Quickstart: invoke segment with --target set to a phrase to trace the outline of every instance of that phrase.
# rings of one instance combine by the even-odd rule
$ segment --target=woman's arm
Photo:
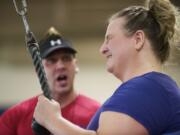
[[[106,111],[102,113],[101,113],[100,117],[98,133],[100,133],[97,135],[149,135],[149,134],[146,128],[134,119],[131,117],[123,113],[118,112]]]
[[[53,121],[53,123],[51,123],[52,125],[49,124],[48,128],[50,131],[51,132],[55,135],[97,135],[95,131],[87,130],[80,127],[76,125],[61,117],[58,119],[56,120],[58,121]]]
[[[37,122],[41,125],[48,129],[52,134],[57,135],[96,135],[96,131],[86,130],[76,125],[63,118],[59,112],[60,110],[60,106],[57,101],[51,100],[51,101],[49,100],[45,97],[41,95],[42,96],[39,96],[37,105],[36,106],[34,113],[34,117]]]
[[[125,114],[117,112],[113,112],[109,111],[104,112],[100,115],[99,126],[97,132],[91,130],[87,130],[79,127],[73,124],[67,120],[63,118],[59,112],[60,108],[60,106],[57,102],[53,100],[51,101],[46,98],[47,97],[41,96],[40,96],[36,107],[35,109],[34,116],[35,120],[41,125],[48,129],[52,134],[57,135],[148,135],[148,132],[146,128],[134,119],[131,117]]]

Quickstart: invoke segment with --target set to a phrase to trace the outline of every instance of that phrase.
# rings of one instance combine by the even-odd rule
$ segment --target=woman
[[[124,83],[115,90],[114,94],[105,102],[90,122],[87,130],[82,129],[65,120],[58,114],[59,106],[56,102],[47,100],[45,97],[41,96],[37,105],[34,115],[35,119],[55,135],[158,135],[168,133],[172,133],[180,130],[180,90],[174,81],[168,76],[161,71],[162,66],[168,58],[173,41],[176,34],[176,26],[177,22],[176,15],[176,10],[169,0],[151,0],[147,3],[147,7],[137,6],[132,6],[124,9],[113,15],[109,20],[104,42],[99,51],[107,58],[107,70]]]

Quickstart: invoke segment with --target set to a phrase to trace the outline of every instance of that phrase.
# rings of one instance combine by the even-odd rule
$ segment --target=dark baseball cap
[[[71,42],[63,38],[59,33],[54,27],[51,27],[48,31],[44,38],[41,40],[40,40],[39,44],[40,54],[42,58],[46,58],[50,54],[53,52],[61,49],[62,50],[68,51],[68,52],[73,54],[74,56],[77,52],[73,47]]]

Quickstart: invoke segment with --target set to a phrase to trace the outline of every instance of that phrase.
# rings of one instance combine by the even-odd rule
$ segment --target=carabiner
[[[27,12],[27,5],[26,0],[22,0],[22,2],[21,0],[22,6],[20,10],[17,5],[16,0],[13,0],[14,6],[16,10],[16,11],[19,15],[24,16]]]

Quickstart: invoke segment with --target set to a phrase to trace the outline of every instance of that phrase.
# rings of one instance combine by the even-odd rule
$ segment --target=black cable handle
[[[32,32],[29,32],[26,36],[26,42],[28,50],[31,55],[35,69],[37,73],[39,79],[40,85],[41,83],[41,88],[43,92],[43,93],[47,98],[51,99],[49,88],[47,81],[47,79],[45,73],[44,68],[42,64],[42,60],[41,59],[38,45]],[[50,135],[50,132],[42,126],[35,121],[35,119],[33,119],[32,122],[32,128],[34,131],[36,135]]]
[[[49,99],[51,99],[49,88],[49,87],[46,76],[42,62],[42,60],[40,54],[38,45],[32,32],[29,32],[26,36],[26,42],[28,50],[32,58],[34,66],[38,76],[40,84],[41,84],[41,88],[43,92],[44,95]]]
[[[51,99],[50,93],[49,90],[49,86],[47,82],[47,80],[44,69],[40,55],[39,48],[37,43],[32,32],[29,32],[26,36],[26,42],[28,50],[31,55],[35,69],[39,79],[39,81],[41,85],[41,90],[42,88],[43,93],[47,98]],[[47,129],[43,127],[34,120],[36,119],[33,119],[32,124],[31,126],[34,131],[36,135],[50,135],[50,133]]]
[[[26,16],[27,12],[27,5],[26,0],[21,0],[22,6],[21,10],[20,8],[19,10],[17,4],[15,0],[13,0],[14,6],[16,10],[16,11],[22,18],[25,30],[25,34],[26,45],[29,52],[32,58],[35,69],[37,73],[38,77],[41,87],[42,90],[44,95],[49,99],[51,99],[49,86],[47,80],[46,76],[42,62],[42,61],[39,50],[39,46],[36,40],[34,35],[30,30],[27,20]],[[50,132],[45,128],[36,122],[34,118],[33,118],[31,127],[36,135],[50,135]]]

